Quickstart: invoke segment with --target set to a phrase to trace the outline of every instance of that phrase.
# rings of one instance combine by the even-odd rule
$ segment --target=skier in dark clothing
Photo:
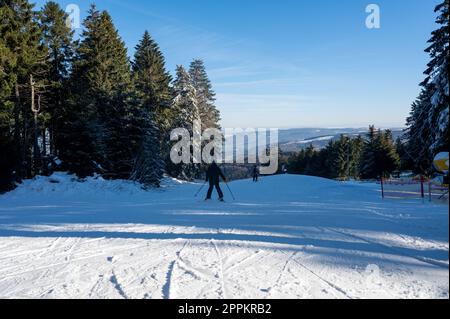
[[[255,164],[253,171],[253,182],[258,182],[259,173],[258,170],[257,166]]]
[[[211,198],[212,192],[214,187],[215,187],[219,196],[219,200],[222,201],[224,196],[219,184],[220,180],[220,176],[224,182],[228,181],[218,166],[214,161],[210,166],[207,172],[206,177],[206,182],[209,182],[209,187],[206,200],[210,200]]]

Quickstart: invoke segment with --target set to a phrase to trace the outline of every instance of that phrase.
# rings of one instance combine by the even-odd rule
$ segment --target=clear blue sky
[[[435,25],[434,7],[440,0],[280,0],[151,0],[96,0],[98,8],[108,10],[128,47],[130,56],[144,31],[148,29],[159,44],[166,58],[168,68],[173,74],[176,64],[188,65],[193,58],[203,58],[217,95],[217,104],[222,114],[222,127],[360,127],[372,124],[384,127],[403,126],[412,102],[419,92],[419,87],[428,58],[423,51]],[[366,6],[372,2],[381,7],[381,29],[370,30],[365,27]],[[91,1],[58,1],[64,7],[69,3],[79,4],[84,18]],[[46,2],[38,0],[38,6]]]

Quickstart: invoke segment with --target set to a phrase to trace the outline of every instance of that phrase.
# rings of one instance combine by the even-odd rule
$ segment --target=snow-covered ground
[[[238,200],[232,202],[225,186],[228,203],[206,202],[194,197],[199,185],[167,180],[163,189],[146,191],[131,183],[122,181],[110,182],[92,178],[81,184],[65,174],[57,174],[49,178],[42,177],[26,182],[13,192],[0,196],[0,298],[381,298],[449,298],[449,224],[447,203],[430,203],[419,200],[381,200],[377,184],[342,183],[311,177],[285,175],[263,178],[261,183],[255,184],[250,181],[238,181],[229,184]]]

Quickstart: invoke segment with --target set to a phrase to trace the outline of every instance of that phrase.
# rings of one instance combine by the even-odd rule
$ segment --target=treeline
[[[386,131],[376,130],[374,126],[371,126],[367,135],[354,137],[343,135],[336,141],[332,140],[324,149],[316,149],[311,145],[297,154],[290,156],[287,160],[288,171],[294,173],[317,176],[328,178],[345,180],[348,179],[376,179],[390,174],[394,171],[400,168],[401,163],[396,144],[394,143],[391,131],[387,130]]]
[[[194,60],[187,71],[183,66],[178,66],[175,80],[167,71],[164,57],[158,45],[146,31],[138,44],[132,61],[128,58],[127,49],[107,11],[99,11],[93,4],[83,24],[83,31],[79,40],[75,41],[73,32],[67,22],[68,16],[56,2],[47,2],[39,12],[26,0],[0,0],[0,189],[6,190],[14,187],[15,183],[39,174],[49,174],[56,169],[68,171],[82,177],[98,173],[108,179],[129,179],[148,185],[158,185],[164,172],[183,178],[194,178],[199,172],[197,167],[171,165],[169,158],[171,145],[169,134],[174,127],[184,127],[192,131],[192,119],[200,119],[205,127],[219,127],[220,115],[215,105],[215,95],[202,60]]]
[[[411,113],[407,121],[407,130],[405,136],[405,146],[404,151],[411,160],[414,170],[419,173],[426,173],[431,174],[433,170],[432,160],[438,152],[449,151],[449,78],[448,74],[449,66],[449,0],[446,0],[436,7],[435,11],[438,15],[436,22],[440,27],[433,32],[425,51],[430,55],[430,60],[424,73],[426,76],[425,80],[420,84],[422,88],[420,95],[412,105]]]

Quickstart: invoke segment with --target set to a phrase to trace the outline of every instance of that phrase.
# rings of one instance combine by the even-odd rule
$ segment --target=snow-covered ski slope
[[[132,183],[120,181],[110,182],[92,178],[83,183],[72,181],[69,175],[57,174],[50,178],[44,177],[26,182],[13,192],[0,196],[0,298],[449,298],[449,229],[448,204],[430,203],[419,200],[381,200],[378,185],[353,183],[348,184],[312,177],[284,175],[264,178],[257,184],[247,181],[229,183],[238,200],[232,201],[224,184],[227,203],[207,202],[193,196],[201,185],[167,180],[161,190],[144,191]]]

